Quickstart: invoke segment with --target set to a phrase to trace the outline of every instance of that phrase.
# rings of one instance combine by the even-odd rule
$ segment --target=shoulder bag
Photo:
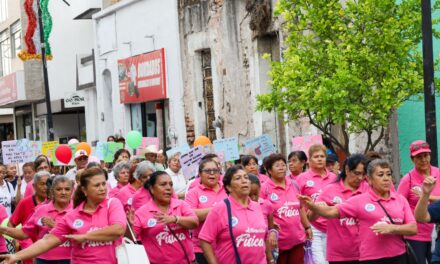
[[[233,233],[232,228],[232,217],[230,201],[229,201],[227,197],[224,201],[226,205],[228,214],[228,217],[229,231],[233,246],[235,254],[236,262],[236,264],[240,264],[242,263],[238,251]]]

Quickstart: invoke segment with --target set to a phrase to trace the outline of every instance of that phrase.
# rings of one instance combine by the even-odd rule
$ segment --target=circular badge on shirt
[[[232,227],[234,227],[238,224],[238,220],[234,215],[231,220],[232,220]]]
[[[132,204],[132,202],[133,198],[130,198],[127,200],[127,204],[131,206]]]
[[[277,194],[276,193],[272,193],[270,196],[270,199],[273,201],[277,201],[279,198]]]
[[[38,219],[37,223],[39,226],[43,226],[42,219],[43,221],[43,217],[42,217]]]
[[[419,186],[415,186],[411,189],[414,191],[418,192],[422,192],[422,188]]]
[[[306,186],[311,187],[315,186],[314,185],[314,181],[313,180],[309,180],[306,182]]]
[[[153,227],[157,224],[157,220],[153,218],[150,218],[147,223],[148,228],[149,227]]]
[[[207,196],[203,195],[202,194],[199,198],[199,202],[202,203],[206,203],[208,200]]]
[[[76,219],[73,223],[73,227],[75,228],[79,228],[83,227],[84,223],[83,220],[79,219]]]
[[[342,202],[342,198],[338,196],[335,196],[332,201],[334,204],[341,204]]]
[[[365,210],[368,212],[373,212],[375,210],[375,206],[372,204],[369,203],[365,205]]]

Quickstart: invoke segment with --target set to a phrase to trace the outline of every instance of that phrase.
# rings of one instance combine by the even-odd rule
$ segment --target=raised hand
[[[425,194],[430,195],[434,188],[436,184],[436,179],[431,176],[427,177],[426,177],[423,183],[422,190],[423,194]]]
[[[303,205],[310,209],[312,207],[315,205],[313,199],[311,197],[303,195],[297,195],[297,197],[301,203]]]

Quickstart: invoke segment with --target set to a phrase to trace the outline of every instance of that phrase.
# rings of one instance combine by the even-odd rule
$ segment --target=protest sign
[[[113,162],[114,156],[114,155],[118,150],[123,148],[123,144],[122,143],[110,142],[98,142],[96,146],[95,155],[95,156],[101,160],[103,160],[106,162]]]
[[[51,161],[56,165],[58,164],[57,160],[55,156],[55,151],[60,142],[56,141],[45,141],[47,142],[42,142],[41,149],[41,153],[47,157]]]
[[[3,163],[6,164],[12,164],[23,163],[28,162],[33,160],[32,153],[30,150],[30,144],[29,140],[25,139],[20,140],[2,141],[2,151]]]
[[[198,166],[204,154],[203,148],[202,146],[198,146],[189,150],[189,151],[185,153],[180,156],[180,162],[182,167],[182,171],[186,179],[190,179],[198,174],[197,173]]]
[[[159,138],[155,137],[144,137],[143,136],[141,145],[136,149],[136,153],[140,153],[141,150],[151,145],[155,145],[158,151],[160,149],[159,147],[160,143]]]
[[[215,151],[218,155],[223,157],[223,161],[230,161],[237,160],[240,158],[239,153],[237,139],[235,138],[227,138],[225,139],[214,140],[214,143],[213,141]]]
[[[249,140],[247,140],[244,144],[246,154],[252,155],[256,156],[260,161],[271,154],[275,153],[275,147],[273,146],[272,139],[269,135],[265,134],[263,134],[263,135],[253,139]]]
[[[318,144],[323,144],[322,135],[307,135],[309,136],[304,136],[296,137],[292,138],[291,147],[291,151],[304,151],[308,157],[308,151],[311,145]]]

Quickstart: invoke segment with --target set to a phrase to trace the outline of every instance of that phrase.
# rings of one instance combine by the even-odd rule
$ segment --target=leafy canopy
[[[264,111],[276,111],[281,114],[287,113],[290,119],[309,118],[311,123],[316,126],[337,146],[348,154],[348,133],[358,134],[365,132],[368,137],[366,151],[374,148],[383,136],[383,132],[394,109],[411,96],[423,91],[423,63],[420,49],[421,37],[421,7],[420,0],[402,0],[399,5],[393,0],[279,0],[274,14],[282,17],[287,35],[283,43],[285,47],[281,62],[273,61],[266,55],[271,64],[270,77],[271,92],[257,97],[257,109]],[[345,140],[340,140],[331,134],[331,126],[342,126]],[[381,131],[377,137],[373,139],[373,131]]]

